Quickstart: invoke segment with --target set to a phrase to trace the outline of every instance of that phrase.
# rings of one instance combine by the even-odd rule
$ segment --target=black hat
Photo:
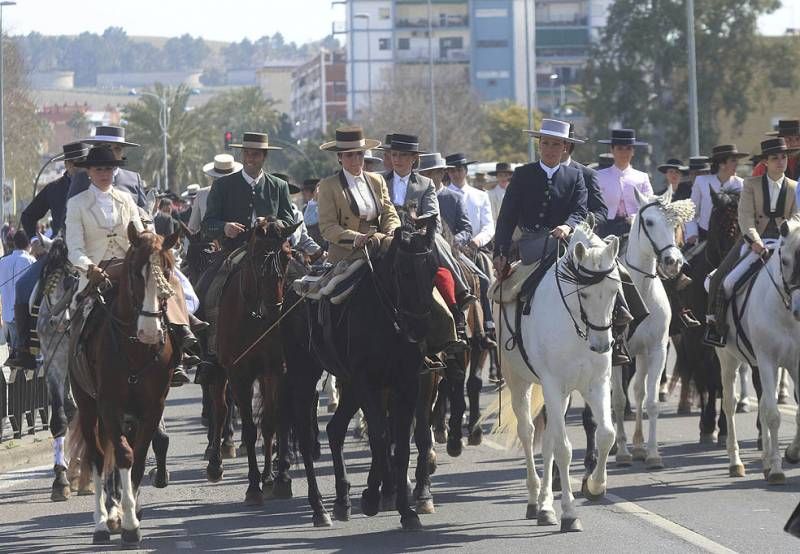
[[[598,168],[602,169],[610,167],[615,164],[614,163],[613,155],[608,153],[603,153],[598,156]]]
[[[229,144],[231,148],[253,149],[264,150],[281,150],[282,148],[269,145],[268,135],[267,133],[245,132],[243,135],[242,142],[238,144]]]
[[[391,136],[391,141],[388,148],[390,150],[402,152],[421,153],[419,146],[419,141],[418,136],[396,133]]]
[[[394,136],[393,132],[385,135],[385,137],[384,141],[381,145],[374,148],[373,149],[386,151],[390,149],[390,145]]]
[[[761,142],[761,155],[765,157],[771,154],[781,153],[779,152],[792,153],[796,152],[800,149],[796,148],[788,148],[784,138],[779,136],[779,137],[768,139]]]
[[[344,127],[335,130],[335,140],[326,142],[320,146],[320,150],[335,152],[339,153],[344,152],[350,152],[365,151],[380,146],[380,141],[372,139],[365,139],[362,127]]]
[[[309,190],[314,191],[317,189],[320,178],[308,178],[310,179],[305,179],[302,185],[302,190]]]
[[[446,163],[449,168],[453,168],[478,163],[474,161],[469,161],[464,153],[456,153],[454,154],[448,155],[444,158]]]
[[[88,146],[80,142],[74,142],[63,145],[63,150],[62,161],[71,161],[76,162],[85,158],[89,150]]]
[[[795,136],[800,136],[800,120],[796,119],[791,119],[787,120],[779,120],[777,126],[777,130],[765,133],[766,136],[776,136],[780,137]]]
[[[745,152],[739,152],[735,144],[726,144],[722,145],[713,146],[711,157],[712,160],[723,159],[730,157],[741,158],[745,158],[750,156],[750,154]]]
[[[514,170],[510,163],[506,162],[497,162],[496,166],[494,171],[489,171],[487,175],[496,177],[498,173],[503,172],[509,173],[513,173]]]
[[[674,169],[683,172],[687,171],[688,167],[683,165],[681,160],[677,159],[669,159],[665,164],[661,164],[656,168],[662,173],[666,173],[670,169]]]
[[[711,171],[710,161],[707,156],[693,156],[695,157],[690,157],[689,162],[688,170],[691,171],[701,172],[704,171]]]
[[[301,192],[301,188],[292,182],[290,177],[286,174],[278,173],[272,173],[272,175],[278,178],[287,182],[290,194],[297,194]]]
[[[649,143],[638,141],[636,139],[634,129],[613,129],[611,132],[611,139],[606,139],[598,140],[598,143],[605,144],[625,146],[647,146]]]
[[[89,144],[118,144],[123,146],[138,147],[139,145],[135,143],[127,142],[125,139],[125,128],[118,126],[96,126],[94,136],[82,140],[82,142]]]
[[[76,163],[77,166],[86,168],[93,167],[120,167],[125,165],[125,159],[117,160],[110,148],[105,145],[92,147],[89,151],[85,159]]]

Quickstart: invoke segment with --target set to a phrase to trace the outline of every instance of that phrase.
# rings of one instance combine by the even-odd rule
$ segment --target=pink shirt
[[[598,171],[598,184],[604,200],[609,209],[610,214],[613,213],[615,217],[622,217],[635,215],[639,208],[635,196],[634,189],[647,196],[653,195],[653,191],[648,174],[629,167],[623,171],[613,165],[612,166]]]

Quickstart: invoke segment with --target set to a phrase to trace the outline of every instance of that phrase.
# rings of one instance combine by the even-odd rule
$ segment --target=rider
[[[692,183],[689,181],[682,181],[682,178],[688,174],[688,166],[684,166],[681,160],[676,158],[670,158],[664,163],[658,166],[657,170],[665,175],[666,186],[672,191],[672,200],[675,201],[690,198],[692,193]]]
[[[235,161],[232,155],[228,154],[216,154],[212,162],[205,164],[202,169],[204,174],[211,177],[210,181],[234,173],[241,171],[243,167],[241,163]],[[197,233],[201,230],[202,222],[206,212],[208,197],[211,188],[210,184],[209,186],[202,187],[198,190],[192,205],[192,210],[188,224],[188,228],[191,233]]]
[[[506,162],[497,162],[494,170],[488,172],[488,175],[496,178],[496,185],[487,191],[490,201],[493,220],[496,222],[507,187],[510,182],[514,169],[510,163]]]
[[[789,120],[779,120],[777,126],[777,130],[765,133],[766,136],[775,136],[784,138],[788,149],[800,149],[800,120],[796,119]],[[790,155],[788,159],[786,175],[795,180],[800,179],[800,155]],[[762,176],[766,171],[766,165],[765,161],[761,160],[753,167],[753,176]]]
[[[763,239],[778,239],[780,226],[797,212],[796,196],[797,182],[784,175],[788,164],[788,156],[797,152],[799,148],[789,149],[783,137],[776,137],[761,142],[762,155],[765,156],[766,171],[765,175],[749,177],[744,180],[738,208],[738,222],[743,237],[729,252],[711,279],[709,290],[709,300],[705,342],[710,345],[720,347],[725,346],[728,327],[726,320],[729,289],[733,290],[738,283],[729,283],[728,273],[738,281],[740,276],[731,271],[744,259],[749,258],[754,262],[759,258],[765,259],[768,254]],[[752,253],[741,255],[742,247],[746,243]],[[745,260],[742,267],[753,265]]]

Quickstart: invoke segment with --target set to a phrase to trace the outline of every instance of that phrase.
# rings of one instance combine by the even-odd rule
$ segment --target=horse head
[[[609,352],[613,344],[612,325],[612,315],[619,288],[620,278],[616,259],[619,252],[619,239],[612,235],[604,241],[594,234],[590,225],[584,223],[577,226],[570,239],[565,262],[569,267],[567,272],[571,281],[575,283],[581,320],[586,327],[586,336],[589,342],[591,351],[601,354]]]
[[[781,225],[780,231],[781,237],[776,253],[780,258],[778,262],[781,280],[783,285],[783,291],[789,298],[787,305],[796,321],[800,322],[800,215],[795,215]]]
[[[722,189],[718,192],[710,189],[713,208],[711,214],[709,222],[708,241],[716,245],[718,251],[724,254],[733,247],[741,236],[741,232],[738,223],[738,208],[740,196],[740,191],[726,190]]]
[[[661,196],[645,196],[634,188],[635,196],[639,209],[630,234],[644,234],[648,241],[657,260],[657,266],[659,271],[668,278],[673,278],[679,274],[685,261],[681,252],[675,244],[675,228],[694,217],[694,206],[690,199],[672,202],[672,192],[669,187]]]
[[[144,344],[158,344],[165,337],[165,331],[162,327],[162,305],[171,294],[182,294],[182,291],[174,291],[170,285],[169,279],[175,263],[171,250],[180,239],[180,230],[164,238],[157,234],[147,230],[139,232],[131,222],[127,230],[131,247],[126,255],[120,289],[120,294],[128,298],[128,304],[120,302],[120,308],[137,312],[137,339]],[[119,313],[120,319],[126,320],[134,314]]]
[[[277,313],[283,304],[284,284],[287,267],[291,256],[291,249],[287,240],[295,231],[299,227],[299,223],[287,226],[281,222],[271,219],[259,219],[253,227],[247,246],[247,266],[243,270],[242,292],[247,293],[246,289],[255,288],[258,304],[257,311],[253,314],[259,317],[271,309]]]

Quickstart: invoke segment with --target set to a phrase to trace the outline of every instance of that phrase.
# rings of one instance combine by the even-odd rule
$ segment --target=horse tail
[[[73,460],[77,459],[81,461],[81,471],[88,469],[88,462],[86,454],[88,449],[87,444],[79,426],[79,421],[81,416],[81,412],[77,411],[69,423],[66,438],[66,453],[68,458]]]
[[[512,396],[508,390],[505,395],[498,395],[484,412],[480,420],[481,423],[492,417],[497,417],[490,433],[501,445],[508,449],[519,443],[517,432],[518,421],[512,406]],[[533,382],[530,393],[530,407],[531,419],[534,420],[540,416],[544,407],[544,399],[541,385]],[[534,435],[534,451],[539,450],[537,444],[541,442],[541,435]]]

